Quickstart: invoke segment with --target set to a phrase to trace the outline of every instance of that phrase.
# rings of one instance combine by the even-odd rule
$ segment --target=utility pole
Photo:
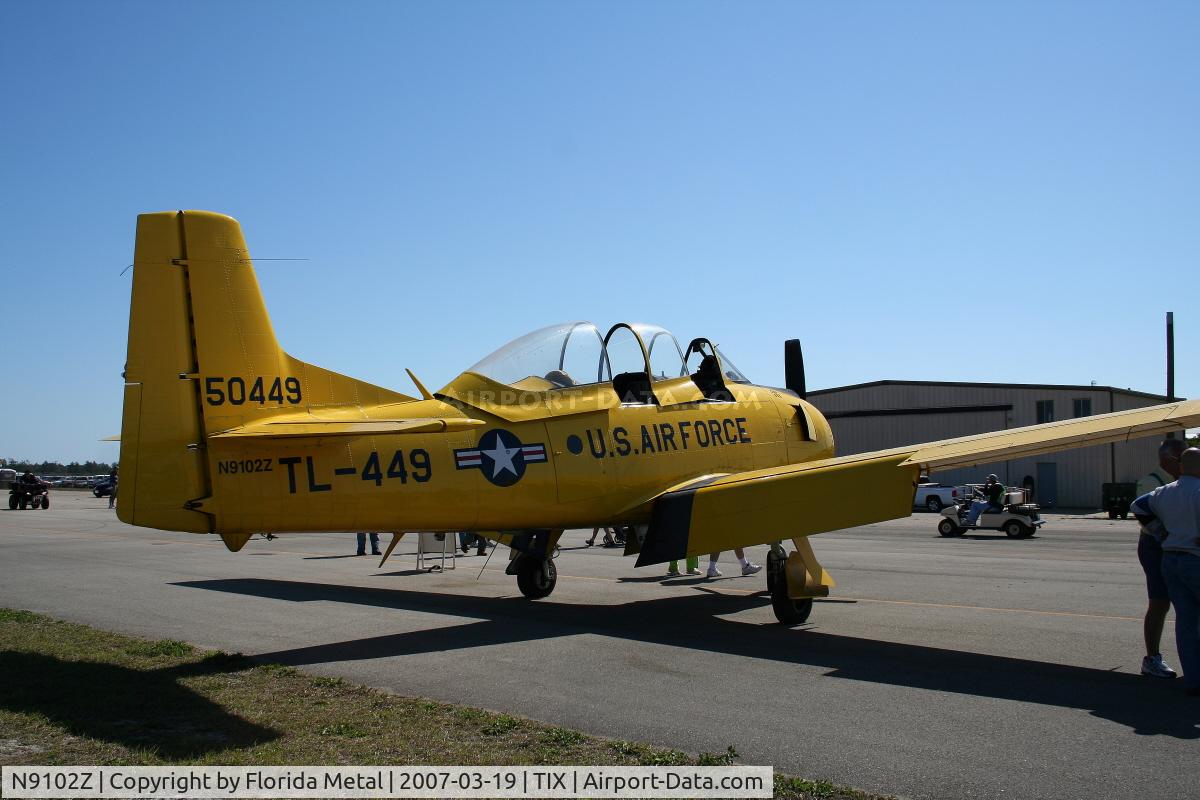
[[[1173,312],[1167,311],[1166,316],[1167,391],[1168,401],[1175,401],[1174,376],[1174,343]],[[1167,434],[1166,438],[1171,439],[1175,438],[1174,431]]]
[[[1166,312],[1167,376],[1167,392],[1168,400],[1174,401],[1175,397],[1174,384],[1175,373],[1174,368],[1174,345],[1173,312]]]

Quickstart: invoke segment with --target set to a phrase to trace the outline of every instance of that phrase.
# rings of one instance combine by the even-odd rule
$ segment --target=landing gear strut
[[[813,607],[813,597],[827,596],[834,582],[817,561],[806,538],[797,538],[792,540],[797,550],[789,555],[780,542],[773,543],[767,557],[766,569],[768,590],[771,596],[773,610],[779,622],[788,625],[802,624],[808,620]]]

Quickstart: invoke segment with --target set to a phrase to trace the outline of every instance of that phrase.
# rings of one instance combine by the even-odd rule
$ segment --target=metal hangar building
[[[837,455],[843,455],[1136,408],[1169,402],[1166,396],[1104,386],[1046,385],[883,380],[808,392],[807,398],[826,416],[834,432]],[[1036,501],[1045,507],[1100,508],[1103,483],[1134,482],[1157,467],[1158,439],[1150,437],[935,473],[934,480],[944,484],[981,483],[988,473],[996,473],[1004,484],[1012,486],[1032,485]]]

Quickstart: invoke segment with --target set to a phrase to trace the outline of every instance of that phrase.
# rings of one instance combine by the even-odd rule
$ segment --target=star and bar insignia
[[[478,468],[486,479],[495,485],[505,487],[513,485],[519,481],[525,472],[527,464],[548,461],[544,443],[522,444],[516,435],[504,429],[492,429],[481,435],[477,448],[455,450],[456,467],[460,470]]]

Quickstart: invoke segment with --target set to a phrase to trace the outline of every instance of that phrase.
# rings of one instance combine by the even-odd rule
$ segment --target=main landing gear
[[[789,555],[780,542],[773,543],[766,559],[767,588],[771,596],[773,610],[779,622],[786,625],[802,624],[807,621],[812,611],[814,598],[826,596],[834,584],[832,579],[817,562],[806,537],[792,540],[797,549]]]

